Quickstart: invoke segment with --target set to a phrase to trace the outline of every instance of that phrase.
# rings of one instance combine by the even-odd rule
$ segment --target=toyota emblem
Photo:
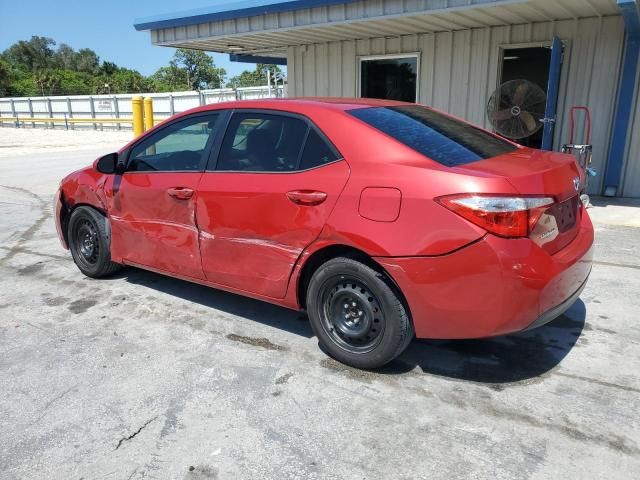
[[[580,178],[578,177],[574,177],[573,180],[573,185],[576,191],[579,191],[580,187]]]

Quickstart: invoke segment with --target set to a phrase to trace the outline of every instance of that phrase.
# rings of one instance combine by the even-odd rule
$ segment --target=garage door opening
[[[360,62],[360,75],[359,96],[366,98],[373,98],[394,100],[410,102],[417,102],[417,93],[418,59],[417,55],[404,56],[389,56],[361,57]]]
[[[499,82],[500,85],[513,80],[518,80],[522,79],[530,81],[538,86],[547,94],[549,79],[551,56],[551,48],[546,46],[540,47],[514,48],[502,48],[502,63]],[[543,137],[543,129],[539,129],[533,135],[516,140],[521,144],[533,148],[541,148]]]

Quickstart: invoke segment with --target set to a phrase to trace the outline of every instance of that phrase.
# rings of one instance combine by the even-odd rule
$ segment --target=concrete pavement
[[[631,226],[640,216],[635,205],[622,212],[610,206],[593,207],[597,231],[596,265],[582,297],[564,316],[542,328],[522,334],[481,341],[414,341],[405,354],[380,372],[364,372],[348,368],[326,357],[319,349],[306,319],[297,313],[249,299],[135,269],[127,269],[106,281],[83,277],[58,242],[51,216],[51,199],[60,177],[117,147],[124,139],[117,137],[94,148],[84,148],[82,139],[71,153],[52,147],[39,151],[0,153],[0,464],[0,478],[360,479],[414,479],[489,478],[493,479],[632,478],[640,471],[640,323],[640,229]],[[0,146],[9,141],[10,129],[0,129]]]

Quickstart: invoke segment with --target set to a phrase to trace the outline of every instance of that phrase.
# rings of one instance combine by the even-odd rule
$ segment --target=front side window
[[[449,167],[453,167],[509,153],[517,149],[515,145],[469,124],[425,107],[417,105],[413,106],[389,107],[375,107],[350,110],[350,114],[416,151],[437,162]]]
[[[307,132],[308,126],[306,122],[300,119],[282,115],[263,113],[235,113],[232,117],[224,137],[216,169],[224,171],[245,171],[268,172],[293,171],[297,169],[300,154]]]
[[[212,114],[195,116],[175,123],[163,129],[136,145],[130,153],[127,171],[195,171],[202,170],[206,161],[205,156],[209,142],[212,138],[216,127],[219,114]]]

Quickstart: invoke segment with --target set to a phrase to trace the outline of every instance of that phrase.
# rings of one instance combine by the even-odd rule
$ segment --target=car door
[[[112,254],[114,258],[120,258],[126,263],[139,265],[192,278],[203,279],[195,218],[196,190],[209,156],[222,114],[218,113],[195,114],[168,125],[142,140],[130,149],[127,159],[126,171],[114,179],[111,205],[109,211],[112,228]]]
[[[303,117],[280,112],[236,110],[230,118],[219,152],[216,165],[205,172],[198,187],[197,210],[203,270],[207,280],[242,291],[273,298],[284,298],[292,269],[301,252],[318,237],[349,176],[349,168],[336,149],[310,121]]]

